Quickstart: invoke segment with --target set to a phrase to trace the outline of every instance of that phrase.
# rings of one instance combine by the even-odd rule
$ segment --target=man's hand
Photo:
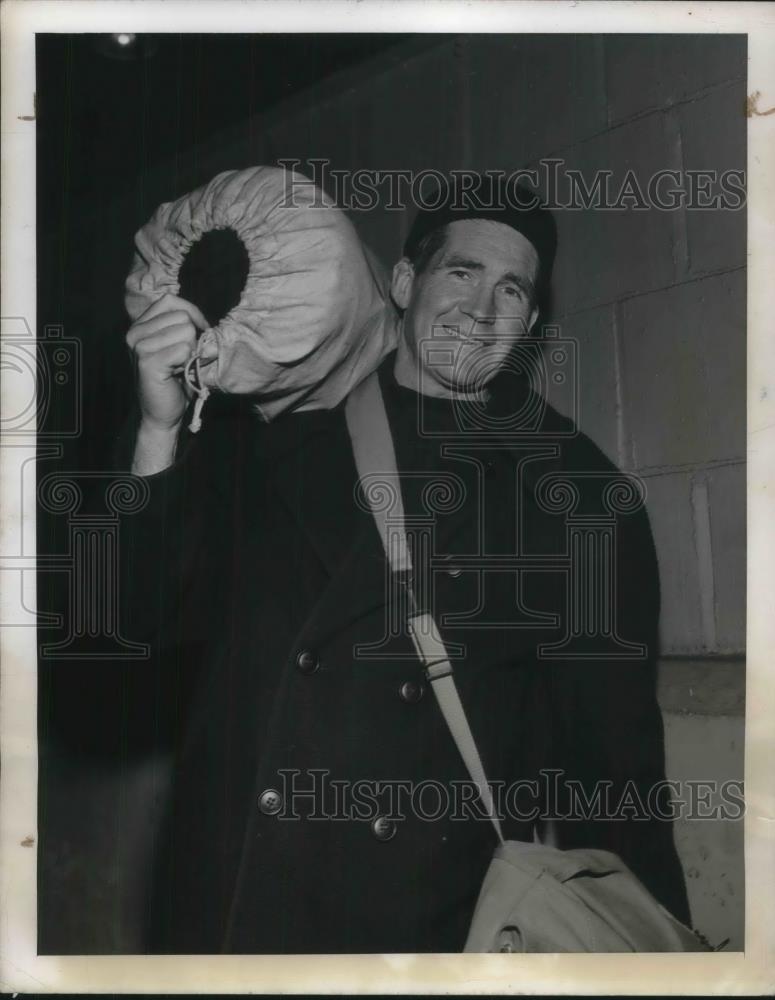
[[[167,294],[147,309],[126,334],[126,342],[136,362],[138,399],[141,416],[132,470],[135,474],[146,476],[161,471],[172,463],[178,434],[190,397],[190,391],[180,376],[195,348],[198,332],[207,328],[207,322],[198,308],[186,300]]]

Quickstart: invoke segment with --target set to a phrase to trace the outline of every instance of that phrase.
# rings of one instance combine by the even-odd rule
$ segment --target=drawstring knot
[[[205,403],[210,394],[210,388],[202,382],[201,373],[201,340],[195,352],[184,366],[183,373],[185,381],[197,398],[194,407],[189,429],[191,433],[198,433],[202,424],[201,414]]]

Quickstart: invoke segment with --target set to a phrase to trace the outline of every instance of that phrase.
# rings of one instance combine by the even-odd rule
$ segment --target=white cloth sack
[[[179,294],[178,275],[188,249],[209,230],[232,228],[247,248],[249,275],[239,304],[199,339],[204,358],[217,349],[217,361],[200,368],[204,385],[229,393],[251,394],[262,417],[268,421],[286,409],[333,408],[377,365],[396,344],[396,316],[387,294],[388,279],[380,263],[361,242],[351,222],[326,194],[301,175],[276,167],[262,166],[219,174],[205,186],[173,202],[162,204],[135,237],[136,253],[126,284],[125,306],[133,321],[165,293]]]

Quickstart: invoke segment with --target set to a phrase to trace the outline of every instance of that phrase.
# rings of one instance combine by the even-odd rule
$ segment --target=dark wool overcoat
[[[202,432],[182,439],[174,466],[148,479],[150,503],[121,523],[121,630],[125,638],[152,644],[147,712],[174,755],[173,787],[156,857],[147,949],[175,953],[451,952],[461,950],[481,882],[497,841],[467,787],[467,775],[395,608],[380,539],[371,514],[355,495],[357,476],[343,409],[294,413],[268,424],[207,405]],[[390,357],[379,370],[414,540],[418,575],[453,657],[458,686],[490,781],[501,791],[506,836],[532,840],[536,805],[557,816],[558,846],[607,848],[618,852],[663,904],[688,921],[685,887],[667,815],[662,721],[654,690],[659,596],[656,559],[648,519],[598,448],[524,385],[499,384],[489,410],[522,414],[518,432],[495,421],[463,426],[450,401],[428,399],[395,384]]]

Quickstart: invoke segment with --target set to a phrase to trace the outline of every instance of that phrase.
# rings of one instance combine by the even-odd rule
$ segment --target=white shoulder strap
[[[345,404],[345,416],[352,443],[357,472],[360,478],[378,473],[391,487],[396,499],[390,514],[390,527],[386,510],[372,506],[372,511],[391,569],[403,579],[409,591],[411,612],[408,617],[408,630],[442,713],[471,779],[475,785],[500,842],[504,842],[503,835],[481,759],[454,681],[452,666],[432,615],[427,609],[417,608],[411,583],[412,563],[404,525],[404,509],[394,447],[377,373],[370,375],[351,392]],[[370,491],[364,491],[369,500]]]

